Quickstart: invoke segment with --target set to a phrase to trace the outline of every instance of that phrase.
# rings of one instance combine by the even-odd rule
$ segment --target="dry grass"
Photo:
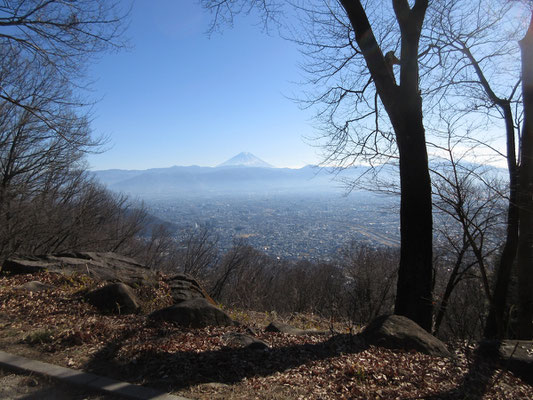
[[[267,333],[261,329],[277,315],[228,309],[230,314],[245,325],[238,327],[191,329],[181,329],[169,324],[148,322],[144,313],[170,303],[168,290],[163,284],[157,289],[143,289],[143,314],[118,316],[102,315],[82,300],[81,294],[98,284],[85,277],[66,278],[55,274],[43,273],[31,275],[0,277],[0,346],[2,350],[65,366],[82,369],[135,383],[148,385],[195,399],[469,399],[533,399],[533,388],[487,360],[476,359],[469,347],[456,349],[454,359],[444,359],[411,352],[393,351],[365,345],[355,336],[345,333],[316,336],[294,336],[278,333]],[[248,332],[252,328],[257,338],[269,343],[269,350],[252,350],[226,346],[223,335],[231,331]],[[304,329],[327,329],[333,326],[339,331],[343,326],[312,316],[292,315],[285,321]],[[14,289],[19,284],[35,280],[52,285],[55,289],[36,293]]]

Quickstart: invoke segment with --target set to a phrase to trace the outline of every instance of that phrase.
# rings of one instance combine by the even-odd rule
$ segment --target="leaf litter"
[[[262,313],[240,311],[235,314],[246,317],[247,326],[183,329],[168,323],[148,321],[146,313],[169,304],[168,288],[162,283],[156,288],[142,289],[143,312],[136,315],[101,315],[94,307],[83,301],[83,293],[100,285],[84,276],[67,277],[51,273],[0,277],[0,346],[2,350],[56,364],[85,370],[130,382],[154,387],[194,399],[483,399],[533,399],[533,387],[488,360],[476,360],[472,347],[462,343],[454,346],[454,357],[448,359],[430,356],[415,352],[390,350],[366,345],[356,336],[341,332],[318,335],[297,336],[263,331]],[[269,348],[260,350],[227,345],[223,336],[231,332],[249,334],[253,331],[256,338],[268,343]],[[54,289],[38,292],[28,292],[15,287],[34,280],[50,285]]]

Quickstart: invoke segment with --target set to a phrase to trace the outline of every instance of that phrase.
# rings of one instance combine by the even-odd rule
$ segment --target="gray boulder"
[[[370,323],[364,330],[361,335],[367,343],[378,346],[392,349],[413,350],[426,354],[436,356],[447,357],[451,356],[443,342],[430,334],[413,321],[405,317],[397,315],[385,315],[377,318]]]
[[[504,340],[499,347],[498,352],[502,363],[511,371],[522,378],[531,385],[533,385],[533,341]]]
[[[40,292],[53,289],[53,286],[43,283],[39,281],[31,281],[15,287],[18,290],[25,290],[31,292]]]
[[[205,298],[210,299],[208,295],[195,279],[187,275],[181,274],[176,274],[168,277],[165,281],[169,286],[172,298],[174,303],[178,304],[184,301],[190,300],[198,298]]]
[[[533,386],[533,341],[517,340],[504,340],[502,341],[484,341],[480,343],[480,350],[485,354],[499,361],[503,368],[507,369],[523,379],[523,380]]]
[[[297,328],[279,321],[272,321],[265,329],[266,332],[279,332],[287,334],[300,336],[305,335],[323,335],[329,333],[325,331],[311,330],[307,330]]]
[[[260,350],[264,350],[269,348],[269,345],[265,342],[261,340],[246,334],[234,332],[231,332],[226,334],[221,338],[225,341],[226,345],[230,346]]]
[[[137,313],[140,309],[139,302],[132,288],[122,283],[112,283],[90,292],[85,295],[85,297],[89,303],[93,305],[100,311],[105,313],[126,314]]]
[[[130,286],[155,285],[158,281],[158,276],[154,271],[130,258],[111,252],[102,253],[90,252],[74,252],[39,256],[33,256],[12,258],[5,261],[2,267],[2,271],[6,273],[15,274],[34,273],[43,271],[54,272],[68,275],[77,274],[86,274],[99,281],[103,281],[122,282]]]
[[[186,300],[179,303],[156,311],[150,314],[148,318],[155,320],[161,320],[171,322],[181,327],[194,328],[201,328],[209,326],[230,326],[235,325],[233,321],[226,313],[203,298],[195,298],[197,299]]]

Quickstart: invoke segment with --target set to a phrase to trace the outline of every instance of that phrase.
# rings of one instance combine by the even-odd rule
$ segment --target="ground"
[[[0,369],[0,399],[7,400],[104,400],[118,400],[117,396],[104,395],[96,393],[87,393],[86,390],[67,385],[41,377],[14,373]]]
[[[271,313],[227,310],[232,317],[241,322],[241,326],[220,328],[182,329],[169,324],[152,322],[145,317],[147,313],[170,303],[169,291],[162,282],[157,289],[142,290],[143,312],[137,315],[102,315],[83,300],[82,293],[98,284],[85,276],[67,277],[50,273],[0,277],[0,350],[55,364],[84,370],[118,379],[149,386],[193,399],[421,399],[533,399],[533,388],[499,366],[477,356],[472,346],[462,344],[454,347],[454,357],[449,359],[429,356],[414,352],[394,351],[366,345],[341,324],[321,320],[315,316],[294,316],[289,322],[301,328],[335,328],[330,334],[297,336],[266,332],[262,329],[276,316]],[[223,335],[229,332],[240,332],[254,335],[269,344],[270,348],[261,350],[245,349],[226,345]],[[37,293],[16,289],[18,285],[35,280],[51,285],[53,289]],[[21,380],[31,390],[31,381]],[[7,379],[4,371],[0,379]],[[0,391],[0,398],[7,395]]]

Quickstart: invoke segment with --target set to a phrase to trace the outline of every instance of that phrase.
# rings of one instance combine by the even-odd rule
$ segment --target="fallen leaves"
[[[87,370],[117,378],[179,392],[188,397],[206,399],[243,398],[271,399],[275,398],[298,399],[404,399],[411,398],[454,399],[472,398],[485,399],[533,399],[533,388],[507,372],[487,363],[474,365],[471,347],[457,345],[454,359],[444,359],[413,352],[393,351],[372,346],[367,347],[350,335],[297,336],[264,332],[261,326],[254,326],[255,337],[269,344],[270,349],[252,350],[226,345],[222,337],[230,332],[250,333],[243,327],[232,327],[196,329],[179,329],[171,324],[150,322],[142,315],[100,315],[93,307],[82,300],[81,293],[97,283],[84,278],[65,278],[56,274],[42,274],[0,277],[0,346],[7,351],[20,351],[21,346],[30,346],[24,351],[33,351],[34,357],[45,357],[46,361]],[[146,311],[169,301],[167,289],[163,285],[152,290],[145,289],[142,295]],[[29,293],[14,287],[33,280],[37,280],[55,287],[51,290]]]

